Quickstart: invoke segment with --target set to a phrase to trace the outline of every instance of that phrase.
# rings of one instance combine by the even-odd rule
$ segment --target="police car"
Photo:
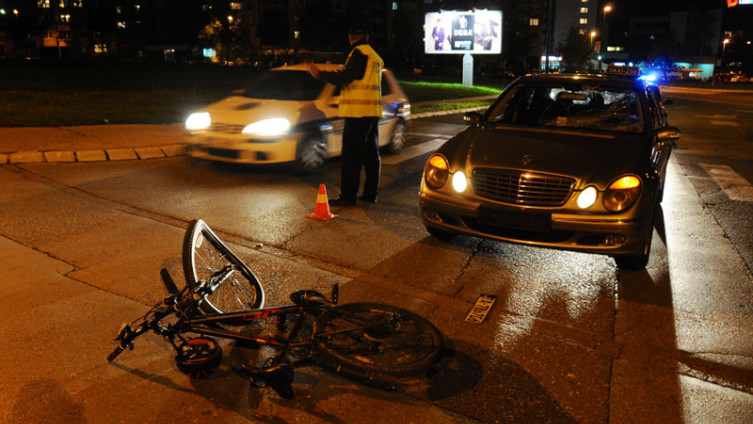
[[[252,81],[243,89],[190,115],[185,124],[190,155],[197,158],[223,162],[264,165],[290,163],[296,172],[304,174],[321,171],[328,158],[338,156],[341,152],[343,121],[338,115],[339,88],[312,77],[301,64],[272,69]],[[382,80],[383,117],[379,126],[379,145],[390,154],[404,148],[407,127],[410,116],[410,102],[390,70],[384,70]],[[338,70],[337,65],[317,64],[322,71]]]

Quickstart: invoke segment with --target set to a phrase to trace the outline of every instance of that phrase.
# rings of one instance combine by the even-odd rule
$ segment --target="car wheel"
[[[400,119],[396,123],[394,127],[389,141],[385,148],[388,153],[395,153],[401,150],[405,147],[406,143],[406,127],[404,121]]]
[[[427,225],[425,227],[428,233],[434,237],[442,241],[448,241],[455,237],[456,234],[435,228]]]
[[[311,135],[300,141],[298,147],[294,167],[297,174],[312,174],[321,172],[326,162],[327,156],[327,142],[319,135]]]
[[[618,268],[628,270],[640,270],[644,269],[647,265],[649,257],[649,253],[648,252],[641,255],[629,256],[619,256],[615,257]]]
[[[647,266],[650,254],[652,238],[653,238],[653,219],[648,231],[647,241],[642,254],[636,255],[615,256],[614,258],[617,264],[618,268],[629,270],[642,270]]]
[[[657,195],[657,199],[656,203],[658,204],[662,202],[663,201],[664,191],[666,183],[666,180],[662,181],[662,184]]]

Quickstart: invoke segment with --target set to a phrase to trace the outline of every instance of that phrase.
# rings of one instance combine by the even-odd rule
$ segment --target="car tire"
[[[658,192],[657,197],[656,203],[659,204],[663,201],[664,191],[666,183],[666,179],[664,180],[663,180]]]
[[[309,135],[298,144],[294,165],[295,173],[303,175],[314,174],[322,172],[327,159],[327,141],[320,135]]]
[[[630,270],[644,270],[648,263],[649,255],[650,254],[646,253],[645,254],[632,256],[616,256],[615,260],[619,269]]]
[[[450,240],[456,236],[456,234],[442,230],[426,225],[425,227],[428,233],[432,236],[440,240],[445,242]]]
[[[405,123],[402,119],[398,119],[393,129],[390,139],[390,141],[386,144],[385,149],[387,153],[396,153],[404,148],[406,144],[406,127]]]
[[[653,219],[648,231],[647,241],[642,254],[636,255],[615,256],[614,258],[619,269],[632,270],[643,270],[647,266],[650,254],[654,227],[654,220]]]

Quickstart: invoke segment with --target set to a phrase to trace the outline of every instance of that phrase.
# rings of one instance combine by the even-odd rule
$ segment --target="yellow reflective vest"
[[[362,79],[353,81],[342,88],[340,95],[339,102],[338,113],[340,117],[377,117],[382,118],[382,107],[381,86],[382,70],[384,63],[381,57],[367,44],[363,44],[355,47],[348,57],[357,49],[368,58],[367,63],[366,70]]]

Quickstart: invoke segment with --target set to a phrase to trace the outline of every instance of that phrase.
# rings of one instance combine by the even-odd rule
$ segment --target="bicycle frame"
[[[312,316],[317,312],[325,310],[330,310],[334,307],[324,306],[318,307],[313,311],[298,305],[286,306],[219,314],[187,316],[181,317],[178,322],[172,325],[176,334],[185,333],[194,333],[239,341],[285,348],[285,349],[307,347],[318,334],[312,333],[311,337],[299,342],[292,342],[305,319],[307,315]],[[221,324],[239,326],[238,322],[244,322],[243,327],[262,320],[275,320],[271,323],[266,321],[264,325],[277,325],[278,331],[282,330],[281,326],[289,314],[299,314],[289,330],[285,335],[272,337],[256,334],[247,335],[239,332],[211,326],[213,324]]]

